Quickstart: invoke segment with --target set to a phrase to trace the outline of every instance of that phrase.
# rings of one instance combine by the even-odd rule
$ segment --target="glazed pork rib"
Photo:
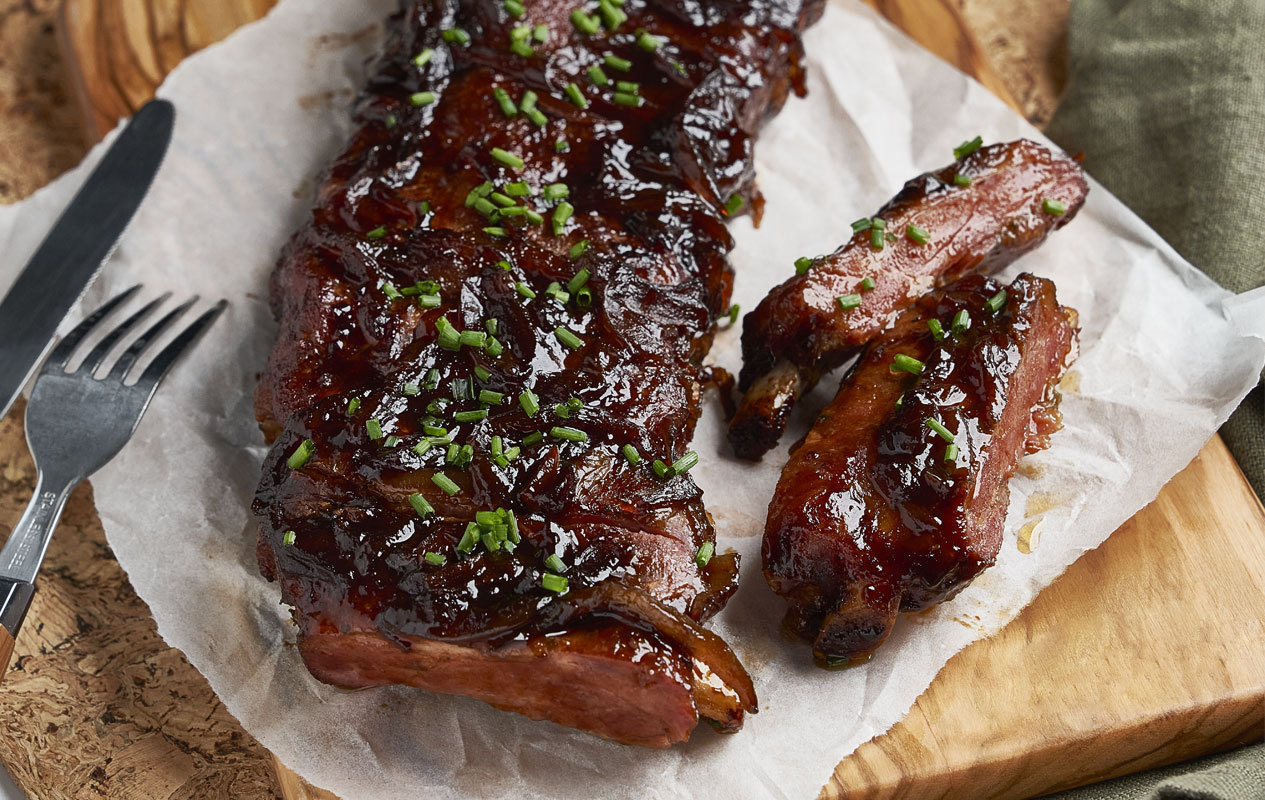
[[[1022,455],[1048,447],[1048,435],[1061,427],[1056,387],[1076,348],[1076,313],[1058,304],[1053,283],[1024,273],[1007,287],[983,276],[971,276],[921,298],[867,348],[783,471],[768,514],[762,551],[764,571],[770,586],[788,601],[787,626],[812,641],[817,661],[833,666],[864,660],[889,636],[899,612],[919,610],[952,597],[995,560],[1000,548],[1009,496],[1008,481]]]
[[[756,131],[799,83],[800,33],[822,10],[821,0],[595,2],[416,0],[390,21],[387,46],[356,106],[357,132],[320,182],[314,214],[290,240],[271,279],[271,301],[281,332],[256,396],[256,416],[272,445],[256,500],[259,565],[293,608],[302,658],[315,677],[346,688],[398,683],[478,698],[492,705],[637,745],[663,747],[687,739],[701,717],[730,732],[757,708],[751,680],[724,641],[700,627],[736,589],[737,557],[716,552],[713,525],[688,471],[697,457],[686,451],[700,411],[705,355],[731,290],[726,217],[753,199],[752,148]]]
[[[816,384],[820,374],[840,366],[890,323],[891,317],[932,287],[946,284],[968,274],[996,272],[1042,243],[1050,233],[1071,221],[1082,205],[1089,189],[1077,162],[1029,140],[980,147],[977,140],[964,144],[955,164],[911,180],[874,218],[856,222],[849,242],[774,289],[745,320],[742,339],[744,362],[739,384],[745,394],[730,424],[729,438],[737,456],[757,461],[780,440],[797,399]]]

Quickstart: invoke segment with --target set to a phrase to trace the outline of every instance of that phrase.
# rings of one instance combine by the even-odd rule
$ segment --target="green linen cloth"
[[[1232,291],[1243,292],[1265,284],[1265,0],[1072,0],[1069,41],[1070,84],[1047,133],[1068,151],[1085,153],[1086,169],[1146,220],[1187,259]],[[1219,755],[1054,795],[1060,800],[1265,800],[1265,745],[1256,745]],[[1259,385],[1221,431],[1257,493],[1265,498],[1265,398]]]
[[[1143,218],[1191,262],[1234,293],[1265,285],[1265,0],[1073,0],[1069,25],[1069,87],[1047,133],[1070,153],[1084,152],[1086,169]],[[1258,386],[1221,431],[1224,438],[1259,496],[1265,497],[1265,398]]]

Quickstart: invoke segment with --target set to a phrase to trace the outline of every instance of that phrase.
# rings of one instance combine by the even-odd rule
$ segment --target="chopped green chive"
[[[1044,198],[1042,207],[1045,213],[1056,216],[1061,216],[1067,211],[1066,204],[1060,201],[1049,198]]]
[[[560,557],[555,554],[550,554],[545,560],[545,566],[553,572],[556,573],[562,573],[566,571],[567,567]]]
[[[434,52],[432,48],[425,48],[416,55],[412,60],[413,65],[417,67],[423,67],[430,62],[433,56]]]
[[[368,435],[371,440],[377,440],[383,438],[383,433],[380,421],[374,417],[366,421],[365,426]]]
[[[616,86],[616,91],[623,92],[630,94],[638,94],[640,91],[640,83],[629,81],[617,81]]]
[[[679,459],[672,463],[669,469],[670,474],[674,476],[683,474],[687,472],[699,462],[699,457],[697,453],[693,451],[689,451]]]
[[[939,320],[931,319],[926,322],[928,327],[937,341],[944,339],[946,334],[944,329]]]
[[[901,408],[903,404],[904,393],[902,393],[897,399],[894,405],[897,409]]]
[[[424,558],[426,562],[434,566],[442,566],[446,563],[447,559],[444,555],[436,552],[429,551],[424,554]]]
[[[977,136],[972,139],[964,142],[953,150],[955,159],[961,159],[977,151],[982,146],[983,141],[981,136]]]
[[[854,233],[859,233],[868,230],[872,227],[872,222],[870,218],[862,218],[851,223],[851,227]]]
[[[857,308],[862,305],[862,298],[860,294],[850,294],[837,297],[837,303],[840,309],[845,311]]]
[[[644,104],[644,98],[638,95],[622,92],[616,92],[613,96],[613,101],[618,104],[630,107],[637,108]]]
[[[568,579],[562,576],[549,573],[545,573],[541,578],[541,586],[548,591],[558,594],[562,594],[566,592],[568,587]]]
[[[552,217],[552,230],[555,235],[561,235],[564,231],[567,223],[574,211],[574,206],[567,201],[563,201],[556,207]]]
[[[558,326],[554,332],[556,338],[562,343],[569,348],[575,350],[582,348],[584,344],[583,340],[570,330],[564,326]]]
[[[409,496],[408,501],[418,515],[424,518],[435,513],[435,510],[422,494],[418,493],[414,493]]]
[[[986,305],[993,313],[997,313],[1005,306],[1007,298],[1007,294],[1006,290],[1001,290],[987,301]]]
[[[488,415],[488,409],[473,410],[461,411],[454,413],[453,419],[459,423],[476,422],[486,419]]]
[[[502,213],[504,213],[511,207],[516,205],[516,201],[507,195],[499,192],[493,192],[490,196],[491,200],[499,206],[501,206]]]
[[[924,424],[948,443],[953,443],[955,438],[953,434],[941,423],[937,420],[933,418],[928,418]]]
[[[497,237],[506,237],[508,234],[506,228],[499,226],[491,226],[482,228],[483,232],[489,235]]]
[[[565,93],[573,104],[582,109],[587,108],[588,102],[579,87],[572,81],[564,89]]]
[[[349,400],[346,411],[347,415],[354,415],[361,405],[361,398],[355,397]]]
[[[563,139],[555,140],[555,152],[560,153],[564,153],[570,151],[570,146],[567,140]]]
[[[664,44],[664,40],[660,37],[652,35],[645,31],[641,31],[637,36],[636,43],[640,48],[648,52],[653,53],[659,49]]]
[[[469,33],[459,28],[453,28],[442,31],[441,36],[443,40],[448,43],[453,43],[463,45],[468,44],[471,39]]]
[[[704,542],[698,549],[695,558],[696,565],[701,568],[706,566],[713,556],[715,546],[713,542]]]
[[[924,245],[930,241],[928,232],[918,226],[910,224],[906,229],[906,236],[917,244]]]
[[[309,439],[301,442],[293,453],[289,457],[287,461],[288,467],[293,470],[301,469],[315,451],[315,442]]]
[[[860,283],[860,289],[867,291],[872,290],[876,287],[876,283],[872,277],[866,276]]]
[[[972,178],[965,174],[959,172],[955,175],[954,180],[955,185],[962,187],[969,187],[973,182]]]
[[[524,163],[523,159],[517,155],[504,150],[498,147],[494,147],[490,152],[493,158],[502,164],[515,170],[523,168]]]
[[[951,330],[954,335],[960,335],[971,327],[971,319],[969,313],[966,309],[962,309],[955,314],[951,323]]]
[[[522,444],[525,446],[533,446],[543,441],[544,435],[541,431],[533,431],[524,437]]]
[[[944,460],[947,462],[956,462],[959,450],[958,445],[954,443],[951,443],[946,446]]]
[[[901,371],[916,375],[921,373],[925,365],[923,362],[909,356],[902,354],[897,354],[893,360],[892,371]]]
[[[389,129],[393,129],[398,123],[398,117],[394,114],[389,114],[385,117],[384,122],[385,126]]]
[[[493,91],[494,98],[500,107],[505,117],[514,117],[518,112],[518,108],[511,99],[507,91],[502,88],[497,87]]]
[[[616,30],[618,26],[627,20],[627,14],[613,3],[609,0],[599,0],[599,12],[606,27],[612,31]]]
[[[282,542],[283,546],[293,546],[297,536],[296,531],[292,530],[287,530],[283,535]]]
[[[421,389],[420,385],[415,383],[405,383],[402,387],[402,393],[406,396],[415,396],[419,394]]]
[[[387,232],[386,228],[384,226],[380,226],[365,233],[365,239],[376,240],[384,238]]]
[[[438,308],[442,303],[442,299],[440,295],[436,294],[427,294],[418,296],[418,306],[424,309]]]
[[[525,413],[530,417],[534,417],[539,411],[539,398],[529,389],[528,389],[519,394],[519,403]]]
[[[514,197],[524,197],[531,195],[531,187],[526,181],[519,181],[508,184],[504,187],[505,194]]]
[[[400,439],[397,435],[391,434],[393,435],[388,436],[384,442],[384,448],[393,448],[399,445]]]
[[[736,324],[740,314],[741,309],[740,305],[735,303],[731,305],[727,312],[730,326]]]
[[[815,262],[815,258],[805,257],[800,257],[795,260],[794,264],[797,275],[802,275],[806,274]]]
[[[638,465],[642,460],[641,456],[634,445],[630,444],[626,444],[621,448],[621,452],[629,463],[634,466]]]
[[[744,201],[741,196],[735,194],[727,201],[724,207],[726,213],[731,216],[737,213],[744,205]]]
[[[586,253],[589,248],[589,241],[586,239],[578,242],[569,249],[569,256],[572,258],[577,258]],[[576,291],[568,286],[571,291]]]
[[[390,282],[384,282],[380,288],[387,297],[392,300],[402,298],[404,295],[396,289],[396,287]]]
[[[630,72],[632,65],[631,61],[613,55],[606,55],[603,64],[613,69],[622,72]]]
[[[600,27],[600,20],[595,16],[589,15],[581,8],[577,8],[571,12],[570,18],[574,26],[580,31],[585,34],[591,35],[597,32]]]
[[[567,184],[561,183],[554,183],[545,187],[542,192],[542,195],[545,200],[552,203],[569,197],[569,188]]]
[[[532,108],[524,111],[525,116],[539,127],[544,127],[548,122],[547,117],[538,109]]]
[[[431,478],[432,482],[446,494],[450,496],[457,494],[461,488],[443,472],[435,472]]]
[[[446,428],[440,426],[424,424],[423,427],[423,432],[429,436],[438,437],[446,437],[448,432]]]
[[[587,74],[594,84],[603,87],[609,85],[610,81],[600,66],[595,65],[586,70]]]
[[[550,30],[548,26],[544,24],[537,24],[533,29],[532,38],[539,43],[546,43],[550,37]]]
[[[661,479],[668,477],[670,473],[669,467],[661,460],[657,459],[652,463],[652,468],[657,477]]]
[[[483,383],[488,383],[491,377],[491,373],[488,369],[481,365],[475,365],[474,372],[477,380]]]
[[[521,0],[504,0],[504,8],[511,17],[515,19],[521,18],[525,14],[525,9]]]
[[[591,306],[593,297],[592,292],[589,288],[583,287],[575,293],[576,304],[581,307],[587,307]]]
[[[435,325],[438,332],[438,343],[442,348],[455,351],[460,349],[461,345],[460,334],[445,317],[440,316],[436,321]]]
[[[871,230],[871,245],[872,249],[879,251],[883,250],[885,242],[885,230],[876,225]]]
[[[536,293],[531,288],[521,281],[515,283],[515,289],[518,294],[523,297],[530,300],[536,298]]]
[[[482,347],[486,340],[487,334],[481,331],[475,330],[465,330],[460,333],[459,338],[460,343],[464,346],[477,347]]]
[[[479,540],[479,529],[476,523],[470,522],[467,526],[461,539],[456,548],[459,552],[467,554],[473,551]]]
[[[520,40],[515,40],[510,43],[509,50],[513,53],[525,58],[529,58],[535,55],[535,50],[526,41]]]
[[[584,432],[574,428],[563,426],[555,426],[550,429],[549,433],[552,437],[573,442],[584,442],[588,440],[588,435]]]
[[[416,107],[421,107],[433,104],[436,100],[436,96],[434,92],[428,91],[416,92],[410,96],[410,104]]]
[[[569,292],[576,292],[586,284],[591,276],[591,272],[585,268],[581,268],[566,285]]]
[[[481,388],[478,398],[480,402],[492,405],[498,405],[502,403],[504,398],[503,393]]]

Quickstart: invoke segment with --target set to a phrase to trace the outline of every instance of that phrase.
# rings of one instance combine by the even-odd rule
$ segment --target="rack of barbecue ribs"
[[[1056,385],[1076,350],[1076,313],[1058,304],[1052,282],[1023,273],[1009,287],[982,276],[970,276],[920,298],[866,348],[836,396],[792,455],[780,478],[767,519],[762,552],[765,575],[772,588],[788,601],[787,626],[812,641],[815,659],[828,666],[844,665],[864,660],[889,636],[899,612],[923,609],[950,598],[993,562],[999,552],[1009,497],[1008,482],[1021,456],[1048,447],[1048,436],[1061,426]]]
[[[319,183],[315,210],[287,246],[272,277],[270,298],[281,332],[256,396],[256,415],[271,446],[257,495],[259,565],[293,608],[301,656],[318,679],[344,687],[404,684],[462,696],[627,743],[661,748],[687,739],[700,718],[731,732],[757,707],[751,680],[726,643],[700,625],[723,606],[737,585],[737,557],[716,552],[713,524],[688,470],[698,458],[686,450],[699,415],[707,352],[732,286],[726,218],[753,203],[752,148],[759,127],[800,84],[801,31],[822,12],[822,0],[428,1],[408,2],[390,22],[387,45],[354,109],[358,130]]]
[[[744,362],[738,386],[746,393],[730,422],[729,439],[738,457],[757,461],[780,440],[797,399],[814,386],[820,375],[845,363],[922,293],[972,273],[994,273],[1042,243],[1050,233],[1068,223],[1079,212],[1089,188],[1076,161],[1029,140],[985,146],[977,138],[958,147],[956,163],[912,180],[875,217],[854,222],[850,240],[833,254],[817,259],[802,259],[796,264],[798,274],[774,289],[744,320],[742,339]]]

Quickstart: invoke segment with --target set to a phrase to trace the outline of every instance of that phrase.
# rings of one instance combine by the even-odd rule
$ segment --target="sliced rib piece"
[[[687,738],[701,716],[732,732],[756,706],[751,680],[725,642],[700,627],[736,589],[737,557],[715,552],[715,531],[684,458],[700,411],[705,355],[730,293],[728,215],[753,200],[752,149],[756,132],[799,82],[800,31],[821,12],[822,0],[659,0],[624,4],[417,0],[391,20],[387,48],[355,106],[358,131],[319,184],[315,212],[288,244],[272,277],[271,300],[281,332],[255,400],[258,419],[272,445],[256,500],[260,570],[278,581],[299,629],[299,651],[315,677],[348,688],[398,683],[475,697],[496,706],[634,744],[663,748]]]
[[[1076,351],[1076,313],[1058,304],[1053,283],[1024,273],[1009,286],[975,275],[922,298],[868,347],[783,471],[767,519],[762,553],[765,575],[771,587],[788,601],[787,626],[813,642],[814,656],[832,666],[864,660],[888,637],[900,611],[920,610],[951,597],[996,560],[1009,500],[1009,480],[1021,456],[1048,447],[1048,436],[1061,426],[1056,385]],[[946,335],[941,338],[927,324],[937,320]],[[962,312],[970,317],[963,331]]]
[[[796,400],[815,385],[820,375],[839,366],[888,325],[892,317],[926,291],[972,273],[994,273],[1042,243],[1050,233],[1071,221],[1083,203],[1089,189],[1079,166],[1074,160],[1029,140],[981,147],[947,167],[911,180],[873,219],[886,226],[881,232],[869,226],[855,232],[845,246],[774,289],[745,320],[742,340],[744,359],[739,386],[746,393],[730,424],[729,439],[739,457],[757,461],[780,440]],[[859,294],[860,306],[841,309],[839,298]],[[872,290],[862,286],[866,278],[874,281]]]

